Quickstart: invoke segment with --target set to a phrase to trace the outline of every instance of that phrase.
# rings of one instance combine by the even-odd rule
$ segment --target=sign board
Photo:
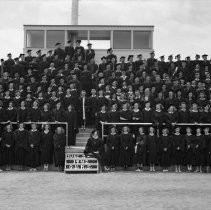
[[[83,153],[72,153],[66,152],[65,157],[65,172],[97,172],[98,174],[99,166],[98,161],[96,158],[90,157],[85,156]]]

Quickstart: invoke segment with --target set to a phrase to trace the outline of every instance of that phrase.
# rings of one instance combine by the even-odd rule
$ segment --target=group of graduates
[[[107,49],[107,55],[101,58],[101,63],[95,63],[95,52],[90,42],[87,46],[87,49],[80,45],[81,41],[77,39],[75,48],[70,39],[64,49],[61,47],[61,43],[55,43],[55,50],[51,50],[46,54],[42,54],[41,49],[36,52],[37,56],[32,56],[32,49],[27,50],[27,55],[22,54],[14,60],[9,52],[7,60],[1,59],[0,72],[0,122],[68,122],[68,145],[75,145],[76,135],[80,126],[83,130],[88,125],[94,127],[100,131],[102,135],[101,122],[109,122],[114,123],[121,122],[128,123],[133,122],[152,123],[161,129],[161,125],[165,124],[171,134],[174,125],[178,123],[211,123],[210,109],[211,97],[211,62],[207,59],[208,55],[204,54],[200,60],[200,55],[196,55],[193,61],[189,56],[182,60],[181,55],[177,55],[174,60],[173,55],[168,56],[168,61],[165,61],[165,56],[162,56],[158,59],[155,58],[155,51],[151,52],[148,59],[144,59],[140,53],[135,61],[133,55],[129,55],[126,60],[125,55],[118,58],[114,53],[112,48]],[[132,128],[133,133],[137,133],[137,126]],[[108,129],[105,128],[104,133],[108,134]]]
[[[6,171],[10,171],[12,166],[16,165],[18,170],[22,171],[29,167],[31,171],[36,171],[38,167],[43,166],[44,171],[48,171],[50,164],[54,163],[58,170],[62,171],[64,166],[66,138],[63,127],[57,127],[54,133],[49,124],[43,124],[42,128],[38,129],[36,124],[34,123],[31,124],[31,129],[29,130],[26,129],[24,123],[19,123],[18,128],[13,130],[13,125],[9,123],[5,126],[5,130],[1,132],[0,137],[0,165],[4,167]]]
[[[97,129],[93,131],[88,141],[85,150],[85,155],[92,155],[98,159],[101,165],[103,170],[109,170],[114,171],[117,167],[121,166],[126,169],[136,163],[138,172],[143,171],[143,166],[149,166],[150,173],[156,171],[155,166],[158,165],[163,168],[163,172],[167,172],[170,166],[175,165],[175,172],[181,172],[182,170],[181,166],[187,166],[187,172],[193,172],[193,165],[195,168],[194,172],[203,172],[203,166],[206,166],[206,171],[208,174],[211,163],[211,135],[208,126],[203,129],[197,126],[195,130],[193,130],[188,126],[182,134],[180,127],[176,126],[170,134],[169,129],[163,126],[160,136],[157,132],[154,127],[150,126],[147,130],[140,126],[137,133],[131,133],[128,126],[123,126],[120,133],[116,126],[112,126],[109,131],[108,135],[105,142],[99,137]]]

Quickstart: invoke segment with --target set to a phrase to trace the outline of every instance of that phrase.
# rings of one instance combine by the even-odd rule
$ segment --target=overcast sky
[[[154,48],[157,56],[162,55],[176,54],[181,53],[183,58],[188,55],[193,56],[197,53],[199,54],[206,53],[211,56],[211,11],[210,13],[211,4],[211,0],[80,0],[79,17],[79,24],[101,24],[105,25],[109,24],[116,25],[155,25],[154,40]],[[12,53],[15,58],[23,49],[23,24],[61,24],[63,25],[71,23],[71,0],[0,0],[0,57],[4,59],[8,51]]]

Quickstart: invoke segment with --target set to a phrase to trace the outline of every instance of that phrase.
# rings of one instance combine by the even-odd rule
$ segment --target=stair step
[[[83,147],[81,146],[85,147],[86,145],[86,143],[77,142],[76,145],[77,146]]]

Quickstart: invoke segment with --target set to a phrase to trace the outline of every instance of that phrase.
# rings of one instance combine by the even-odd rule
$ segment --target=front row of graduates
[[[163,168],[163,172],[168,171],[169,166],[174,165],[175,167],[175,172],[181,172],[181,166],[186,164],[188,173],[192,171],[192,166],[196,166],[195,172],[202,172],[202,166],[206,166],[207,173],[211,164],[211,136],[209,132],[209,128],[204,128],[203,133],[201,128],[197,128],[194,136],[192,133],[192,129],[187,126],[185,134],[181,134],[180,127],[175,127],[174,132],[170,136],[167,128],[162,128],[162,134],[158,137],[155,133],[154,127],[149,127],[147,136],[145,133],[143,127],[139,127],[137,135],[132,134],[127,126],[123,126],[120,136],[115,126],[112,126],[106,140],[105,145],[102,139],[99,138],[97,130],[93,131],[88,141],[85,149],[85,153],[94,155],[99,161],[103,169],[113,171],[118,165],[126,168],[135,164],[137,165],[137,171],[142,171],[144,165],[149,165],[151,172],[155,171],[155,165],[159,165]]]
[[[24,128],[24,123],[20,123],[17,130],[13,131],[11,124],[6,125],[5,130],[1,136],[0,141],[0,165],[6,166],[6,170],[11,170],[11,165],[17,165],[19,170],[23,170],[25,166],[29,166],[31,171],[36,171],[38,166],[43,165],[46,172],[49,168],[49,164],[52,164],[54,159],[55,166],[58,167],[58,170],[61,171],[64,165],[66,137],[64,131],[63,127],[57,127],[54,134],[49,124],[44,124],[42,131],[39,131],[36,124],[32,123],[31,126],[31,130],[29,131]]]

